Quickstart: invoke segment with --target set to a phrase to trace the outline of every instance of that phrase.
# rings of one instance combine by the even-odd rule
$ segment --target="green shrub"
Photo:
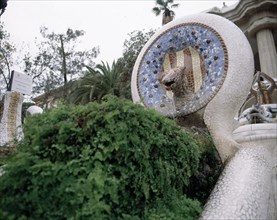
[[[151,110],[146,110],[142,107],[117,98],[110,98],[100,104],[94,103],[84,106],[62,106],[42,114],[29,117],[24,128],[25,139],[18,147],[18,152],[9,161],[5,168],[5,173],[0,179],[0,213],[6,213],[2,219],[52,219],[153,219],[154,214],[163,207],[164,212],[169,212],[173,206],[180,203],[184,205],[181,209],[195,217],[200,210],[199,202],[189,200],[182,196],[188,185],[191,177],[198,167],[199,159],[199,152],[197,144],[192,137],[184,132],[172,121]],[[155,210],[149,214],[148,210]]]
[[[152,209],[146,214],[146,218],[144,219],[151,220],[193,220],[198,218],[200,213],[201,209],[199,205],[199,202],[188,198],[185,196],[176,196],[178,197],[173,197],[172,200],[165,203],[164,201],[157,203],[156,207]]]
[[[192,176],[190,180],[191,180],[186,192],[188,196],[197,200],[203,205],[207,202],[208,198],[214,187],[224,167],[218,154],[211,137],[208,133],[204,132],[199,133],[194,136],[200,147],[200,157],[198,169]]]

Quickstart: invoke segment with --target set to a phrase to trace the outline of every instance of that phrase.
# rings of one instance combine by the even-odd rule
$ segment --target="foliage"
[[[4,13],[7,6],[7,0],[0,0],[0,16]]]
[[[176,196],[175,198],[170,201],[167,201],[165,204],[164,201],[158,202],[157,207],[152,209],[146,214],[146,218],[144,219],[151,220],[185,220],[183,219],[189,220],[193,220],[198,218],[201,211],[198,201],[190,199],[185,196]]]
[[[128,34],[128,39],[125,40],[123,47],[123,55],[118,61],[119,65],[123,68],[122,69],[123,72],[120,80],[121,82],[121,87],[123,88],[121,91],[121,96],[126,98],[131,99],[131,90],[130,85],[132,72],[137,58],[140,52],[143,47],[154,33],[154,30],[150,30],[147,32],[137,30]]]
[[[109,95],[120,96],[121,87],[120,80],[119,82],[122,72],[121,67],[114,61],[111,66],[107,63],[102,62],[102,64],[98,64],[95,68],[87,67],[87,71],[88,70],[87,74],[76,83],[74,88],[70,96],[70,102],[77,104],[85,104],[91,101],[97,100],[101,100],[102,97],[109,94]]]
[[[0,23],[0,78],[0,94],[5,91],[9,88],[9,86],[11,75],[11,67],[14,63],[13,55],[16,51],[16,50],[15,46],[11,43],[9,34],[4,28],[4,27],[3,23]]]
[[[73,80],[83,75],[83,72],[85,65],[95,66],[92,60],[99,54],[99,49],[95,47],[89,50],[78,51],[76,48],[77,47],[79,38],[83,36],[85,32],[81,30],[77,30],[67,29],[66,33],[59,33],[49,32],[48,28],[43,27],[39,30],[44,40],[39,44],[37,46],[39,50],[38,54],[34,57],[29,56],[31,55],[26,55],[24,59],[25,63],[25,72],[30,73],[33,77],[34,82],[35,86],[34,85],[33,89],[35,93],[48,93],[52,90],[58,87],[66,85],[68,81]]]
[[[200,213],[199,203],[188,199],[182,196],[188,185],[191,177],[197,169],[199,160],[199,151],[195,140],[188,134],[184,132],[172,121],[151,110],[146,110],[141,106],[116,98],[110,98],[99,104],[94,102],[84,106],[62,106],[42,114],[29,117],[26,123],[24,140],[18,148],[18,152],[5,167],[5,173],[0,179],[0,213],[5,216],[0,219],[46,219],[158,219],[158,216],[174,216],[179,220],[182,215],[192,219]]]
[[[157,6],[152,9],[153,13],[155,13],[156,16],[160,15],[161,12],[163,12],[163,25],[167,23],[173,19],[168,20],[166,17],[173,17],[175,16],[175,12],[169,8],[176,8],[180,5],[178,4],[174,4],[174,0],[156,0],[156,4]]]
[[[196,134],[195,139],[200,147],[200,153],[201,155],[198,170],[192,176],[190,184],[186,193],[190,197],[199,200],[203,206],[207,202],[208,198],[212,191],[224,167],[221,161],[217,151],[212,140],[211,136],[207,133],[200,134]]]

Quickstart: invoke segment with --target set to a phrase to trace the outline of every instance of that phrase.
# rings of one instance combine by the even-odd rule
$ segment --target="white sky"
[[[9,0],[6,12],[2,15],[1,20],[5,24],[6,30],[10,33],[12,41],[16,44],[19,49],[23,49],[32,53],[36,52],[35,41],[36,36],[40,39],[39,27],[44,26],[49,27],[49,31],[53,31],[57,33],[63,33],[69,28],[83,30],[87,33],[81,38],[81,43],[79,47],[89,49],[95,46],[100,46],[100,53],[95,61],[98,63],[102,60],[110,63],[114,60],[118,59],[122,54],[124,40],[128,38],[127,34],[135,30],[143,30],[158,29],[161,25],[161,15],[157,17],[152,13],[152,9],[155,5],[155,0],[97,0],[47,0]],[[216,6],[221,8],[224,2],[229,6],[238,2],[238,0],[227,0],[223,1],[215,0],[184,0],[180,1],[174,0],[181,5],[175,10],[176,18],[191,14],[198,13]]]

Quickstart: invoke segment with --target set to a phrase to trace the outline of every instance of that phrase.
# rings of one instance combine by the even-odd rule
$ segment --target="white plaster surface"
[[[260,141],[258,140],[277,138],[277,123],[264,123],[260,124],[250,124],[242,126],[241,126],[234,131],[232,136],[235,141],[240,143],[244,142],[253,141]]]
[[[19,98],[16,103],[12,103],[12,97],[16,95],[16,93],[17,92],[7,92],[4,97],[4,106],[3,115],[0,124],[0,146],[4,145],[14,140],[15,139],[20,140],[23,136],[23,132],[21,126],[21,115],[22,111],[23,95],[18,93],[17,94]],[[13,119],[11,118],[15,118],[15,120],[9,120],[9,119]],[[9,123],[12,121],[14,121],[14,123]]]
[[[267,219],[268,202],[271,188],[271,174],[272,176],[271,157],[270,152],[262,146],[252,146],[240,149],[235,156],[226,167],[211,195],[203,213],[201,219]]]
[[[266,129],[269,124],[254,124],[240,127],[234,131],[235,135],[239,134],[240,138],[234,137],[244,147],[240,149],[227,165],[217,183],[202,214],[200,219],[262,219],[277,219],[277,213],[276,209],[277,199],[276,183],[277,181],[276,176],[277,156],[276,158],[277,146],[277,128],[274,123],[270,130],[274,130],[275,135],[270,137],[266,137],[267,130]],[[257,138],[248,138],[253,135]]]
[[[213,27],[222,37],[227,48],[228,54],[228,70],[226,78],[221,88],[215,97],[207,105],[204,112],[204,120],[212,136],[217,149],[222,160],[225,161],[233,156],[234,154],[241,146],[233,140],[232,135],[233,130],[239,125],[234,119],[236,115],[249,93],[252,82],[254,71],[254,60],[252,50],[248,41],[245,36],[239,28],[227,19],[214,18]]]

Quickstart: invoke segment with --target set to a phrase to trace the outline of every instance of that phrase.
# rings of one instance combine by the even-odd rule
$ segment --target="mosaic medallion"
[[[199,23],[183,23],[167,30],[158,36],[147,49],[143,55],[136,74],[137,80],[137,88],[140,98],[145,106],[149,108],[153,108],[166,115],[172,113],[179,113],[186,115],[197,111],[205,106],[217,93],[224,81],[227,72],[228,64],[227,49],[220,35],[212,28],[206,25]],[[185,92],[179,92],[182,90],[174,90],[174,85],[184,89]],[[180,107],[179,97],[181,97],[183,102]]]

